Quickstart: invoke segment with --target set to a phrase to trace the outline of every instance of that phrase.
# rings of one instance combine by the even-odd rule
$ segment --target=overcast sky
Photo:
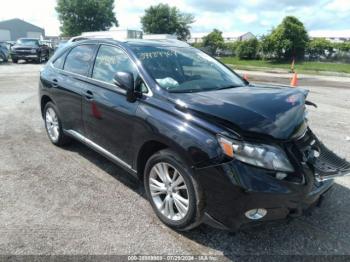
[[[196,21],[192,26],[192,32],[210,32],[214,27],[226,32],[244,32],[249,31],[258,35],[266,33],[274,26],[281,22],[284,16],[289,15],[293,15],[299,18],[305,25],[308,30],[343,30],[350,29],[350,0],[246,0],[242,1],[226,0],[174,0],[170,1],[142,0],[115,0],[115,12],[121,28],[133,28],[140,29],[140,18],[143,14],[146,7],[160,3],[166,3],[177,6],[181,11],[191,13],[195,16]],[[0,12],[0,20],[15,18],[20,18],[27,21],[44,28],[46,31],[46,35],[58,35],[60,25],[55,10],[56,0],[8,0],[2,2]]]

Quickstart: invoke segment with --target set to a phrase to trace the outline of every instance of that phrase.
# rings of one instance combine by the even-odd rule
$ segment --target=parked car
[[[47,61],[49,58],[49,48],[48,46],[43,44],[39,39],[27,38],[21,38],[17,40],[15,45],[11,48],[11,58],[14,63],[18,63],[18,60],[33,61],[40,63],[43,61]]]
[[[307,210],[317,204],[323,196],[332,186],[334,177],[350,174],[350,164],[333,153],[317,138],[310,128],[306,116],[306,105],[313,105],[306,99],[308,91],[302,89],[267,85],[262,86],[250,84],[229,68],[205,53],[182,42],[173,40],[154,41],[130,40],[122,42],[101,39],[95,40],[79,41],[59,50],[50,60],[41,72],[39,88],[41,111],[49,138],[54,145],[62,146],[75,139],[85,144],[119,165],[143,182],[148,200],[160,220],[170,227],[179,230],[189,230],[203,222],[218,228],[236,230],[244,225],[302,215]]]
[[[47,46],[49,50],[49,54],[53,54],[56,47],[55,42],[51,40],[41,40],[41,44],[44,45],[46,45]]]
[[[0,42],[0,58],[3,62],[7,62],[9,58],[10,55],[9,44],[5,42]]]

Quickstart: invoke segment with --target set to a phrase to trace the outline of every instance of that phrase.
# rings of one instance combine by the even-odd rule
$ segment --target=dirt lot
[[[236,234],[226,232],[203,226],[191,232],[180,234],[163,226],[156,217],[144,197],[142,187],[118,167],[81,144],[76,143],[64,149],[53,146],[47,138],[39,111],[37,90],[38,76],[41,65],[17,64],[0,65],[0,254],[198,254],[222,255],[230,259],[244,255],[278,254],[323,255],[346,254],[350,255],[350,178],[336,179],[336,184],[325,200],[322,207],[315,210],[311,216],[299,218],[288,223],[276,223],[245,230]],[[310,78],[307,83],[311,91],[310,99],[319,105],[318,109],[310,108],[310,125],[328,146],[344,157],[350,158],[350,88],[349,83],[334,82],[334,88],[331,81],[321,81]],[[279,82],[286,81],[257,75],[251,79],[258,81]]]

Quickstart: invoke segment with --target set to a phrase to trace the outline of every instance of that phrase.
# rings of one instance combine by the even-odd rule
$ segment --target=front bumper
[[[267,221],[283,219],[302,215],[305,211],[316,205],[321,197],[333,184],[332,180],[321,182],[316,181],[313,171],[305,165],[304,170],[305,181],[298,183],[276,179],[273,172],[247,165],[233,159],[232,161],[216,166],[198,169],[195,172],[196,179],[202,187],[205,197],[206,207],[205,211],[204,222],[218,228],[235,231],[246,225],[252,224],[263,221]],[[267,215],[258,220],[251,220],[245,216],[245,212],[256,208],[263,208],[267,210]]]
[[[21,59],[36,59],[40,57],[38,54],[34,53],[11,53],[11,58],[14,59],[12,58]]]

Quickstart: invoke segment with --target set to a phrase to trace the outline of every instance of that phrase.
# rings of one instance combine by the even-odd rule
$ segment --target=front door
[[[113,84],[113,77],[117,71],[132,72],[136,78],[137,71],[135,66],[126,53],[118,47],[105,45],[101,45],[98,51],[93,69],[91,73],[91,81],[84,91],[82,107],[83,111],[83,119],[85,130],[85,136],[94,143],[106,150],[130,166],[132,161],[131,152],[131,141],[134,124],[135,113],[138,105],[138,101],[131,103],[126,100],[126,91]]]

